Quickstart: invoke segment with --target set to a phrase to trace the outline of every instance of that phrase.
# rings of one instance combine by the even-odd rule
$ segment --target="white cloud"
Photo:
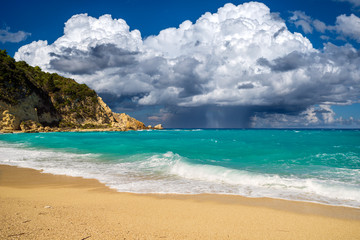
[[[310,16],[306,15],[304,12],[300,11],[294,11],[292,16],[290,17],[290,21],[295,24],[296,27],[301,27],[305,34],[306,33],[311,33],[313,32],[312,21],[313,21]]]
[[[342,117],[337,117],[335,112],[332,110],[330,105],[321,105],[314,107],[310,107],[304,111],[299,114],[294,115],[288,114],[280,114],[282,113],[270,114],[265,113],[256,114],[252,119],[252,127],[262,128],[275,127],[307,127],[311,128],[328,126],[329,127],[336,127],[349,128],[358,127],[360,123],[360,119],[355,119],[352,117],[345,119]]]
[[[325,23],[319,20],[315,19],[316,20],[312,20],[314,21],[312,22],[315,29],[319,32],[324,33],[327,29],[327,27]]]
[[[227,114],[234,114],[240,107],[247,119],[256,112],[267,112],[300,113],[315,104],[328,104],[350,103],[358,100],[360,85],[360,58],[357,54],[357,50],[349,46],[339,47],[329,44],[321,51],[315,49],[307,38],[298,33],[291,33],[282,19],[271,13],[269,8],[261,3],[251,2],[239,5],[227,4],[215,13],[205,13],[195,22],[185,21],[177,28],[164,29],[157,35],[142,39],[139,30],[130,31],[125,21],[121,19],[112,19],[110,15],[104,15],[98,19],[82,14],[73,16],[65,24],[64,35],[51,44],[44,41],[38,41],[21,47],[15,55],[16,60],[25,60],[31,65],[38,65],[45,70],[62,74],[87,84],[99,92],[113,94],[127,102],[131,101],[134,107],[141,105],[154,105],[165,106],[168,110],[167,119],[176,115],[169,109],[176,108],[177,113],[182,112],[187,116],[196,111],[210,117],[205,118],[217,123],[213,116],[225,118]],[[325,28],[320,21],[311,20],[315,29],[321,30]],[[216,115],[207,113],[207,111],[218,111]],[[226,109],[226,114],[220,113]]]
[[[332,110],[330,105],[320,105],[319,107],[324,111],[321,113],[325,123],[333,123],[335,120],[335,115],[336,115],[334,111]]]
[[[14,32],[10,32],[10,28],[5,28],[7,29],[0,29],[0,42],[5,43],[7,42],[16,43],[23,41],[29,36],[32,34],[22,31]]]
[[[344,36],[355,40],[360,43],[360,18],[356,16],[353,14],[349,15],[351,16],[342,15],[338,16],[336,20],[336,24],[334,28],[338,33],[343,35]]]
[[[317,19],[314,19],[304,13],[305,12],[299,11],[295,11],[291,13],[294,14],[291,16],[289,20],[297,27],[301,27],[304,33],[308,34],[309,33],[313,33],[313,32],[314,27],[316,31],[323,33],[327,30],[328,30],[328,28],[325,23]]]
[[[348,16],[344,15],[339,15],[336,19],[335,25],[327,25],[323,22],[317,19],[312,18],[301,11],[294,11],[289,19],[289,21],[297,27],[301,27],[305,34],[313,33],[314,28],[317,32],[324,33],[327,31],[331,32],[335,32],[339,34],[341,39],[342,38],[344,39],[347,38],[353,39],[360,43],[360,18],[353,14]],[[330,38],[327,36],[323,36],[323,38]]]
[[[306,119],[306,121],[302,121],[306,124],[315,124],[319,122],[320,121],[318,117],[316,116],[316,112],[314,107],[309,107],[308,109],[300,114],[301,118],[303,115]]]

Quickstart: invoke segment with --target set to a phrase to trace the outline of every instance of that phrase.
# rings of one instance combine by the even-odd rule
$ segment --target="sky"
[[[21,1],[12,0],[2,3],[2,13],[0,17],[0,49],[5,49],[18,61],[24,61],[33,66],[40,66],[44,71],[55,72],[83,83],[94,89],[115,112],[125,112],[147,124],[162,123],[165,127],[190,128],[360,128],[360,0],[295,0],[291,1],[269,0],[255,2],[241,1],[188,1],[148,1],[144,0],[102,1]]]

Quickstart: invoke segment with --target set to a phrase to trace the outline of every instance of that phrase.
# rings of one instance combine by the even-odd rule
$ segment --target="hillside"
[[[57,74],[52,74],[44,72],[38,67],[32,67],[23,61],[17,62],[7,54],[5,50],[0,50],[0,132],[8,132],[21,131],[26,132],[49,131],[64,131],[88,129],[125,131],[126,130],[133,130],[146,129],[145,125],[141,122],[123,113],[122,114],[114,113],[111,110],[94,91],[84,84],[79,84],[72,79],[62,77]]]

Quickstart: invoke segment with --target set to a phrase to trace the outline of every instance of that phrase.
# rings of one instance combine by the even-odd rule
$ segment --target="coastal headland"
[[[57,74],[44,72],[38,67],[33,67],[22,61],[17,62],[4,51],[0,49],[0,133],[25,132],[29,133],[34,132],[80,131],[120,131],[150,129],[162,129],[162,125],[158,124],[153,127],[148,126],[124,113],[114,113],[96,92],[84,84],[79,84],[73,79],[62,77]]]
[[[0,165],[0,239],[7,239],[360,239],[360,209],[329,206],[317,204],[262,198],[255,199],[226,195],[160,195],[120,193],[110,189],[96,180],[46,174],[36,170]]]

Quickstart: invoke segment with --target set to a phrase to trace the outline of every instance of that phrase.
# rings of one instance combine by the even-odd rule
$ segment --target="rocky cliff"
[[[0,132],[8,132],[21,131],[25,132],[48,131],[66,131],[87,129],[108,130],[115,130],[120,131],[131,130],[148,129],[143,123],[123,113],[113,113],[111,110],[95,92],[84,84],[78,84],[74,80],[62,77],[56,74],[45,73],[38,67],[32,67],[24,62],[17,62],[7,54],[5,50],[0,50]]]

